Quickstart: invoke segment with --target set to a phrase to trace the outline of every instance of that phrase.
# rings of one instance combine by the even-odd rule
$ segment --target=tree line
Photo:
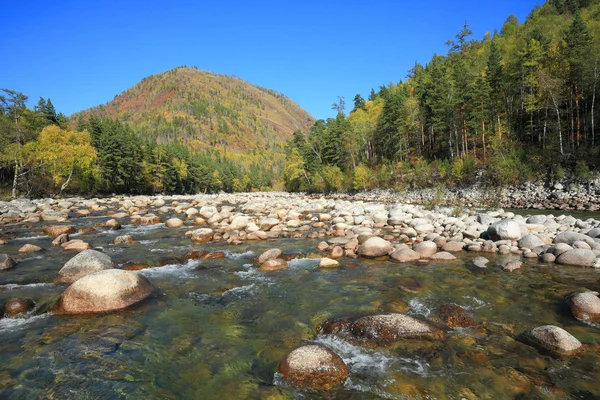
[[[472,33],[467,24],[449,42],[447,55],[434,55],[426,65],[417,63],[409,72],[406,80],[373,89],[366,100],[359,94],[355,95],[353,109],[346,115],[344,98],[333,104],[337,117],[317,121],[308,132],[296,132],[287,149],[288,157],[284,178],[288,190],[327,191],[349,189],[359,190],[376,187],[393,187],[397,188],[468,184],[477,179],[487,179],[490,184],[512,184],[539,178],[554,179],[562,177],[566,170],[573,170],[580,178],[590,178],[590,169],[598,168],[597,96],[600,73],[600,0],[550,0],[536,7],[521,25],[513,15],[508,18],[501,29],[478,41],[471,39]]]
[[[134,133],[132,128],[117,120],[92,116],[85,120],[81,118],[76,122],[70,121],[61,113],[57,114],[51,101],[41,98],[33,109],[26,107],[27,95],[4,88],[0,97],[0,185],[5,197],[32,196],[71,194],[113,194],[197,193],[267,190],[273,185],[275,174],[272,165],[252,161],[243,163],[228,158],[215,151],[195,151],[179,140],[162,144]]]

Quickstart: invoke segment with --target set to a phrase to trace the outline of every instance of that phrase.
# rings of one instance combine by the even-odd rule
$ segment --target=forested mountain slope
[[[315,121],[310,115],[283,94],[247,83],[239,78],[202,71],[195,68],[179,67],[168,71],[147,77],[106,104],[83,111],[72,116],[72,121],[87,120],[92,114],[102,118],[109,117],[123,122],[144,138],[156,139],[159,143],[174,142],[186,143],[199,150],[210,148],[225,151],[245,152],[253,150],[265,150],[282,151],[284,142],[291,138],[294,131],[300,129],[306,130]]]

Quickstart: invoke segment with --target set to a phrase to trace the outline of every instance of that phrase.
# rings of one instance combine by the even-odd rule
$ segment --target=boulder
[[[268,231],[273,227],[279,224],[280,223],[279,219],[273,218],[265,218],[261,220],[260,221],[259,225],[261,230],[266,231]]]
[[[76,251],[80,252],[92,248],[91,244],[90,244],[79,239],[75,239],[64,243],[60,246],[66,251]]]
[[[448,252],[452,253],[454,252],[458,252],[462,251],[464,247],[464,243],[463,242],[453,241],[448,241],[442,246],[442,250]]]
[[[389,254],[392,250],[392,246],[390,242],[379,237],[372,237],[368,239],[359,247],[358,254],[364,257],[376,257],[385,256]]]
[[[122,235],[117,237],[113,240],[113,244],[117,245],[132,244],[133,244],[135,240],[134,239],[132,235]]]
[[[537,327],[523,333],[522,336],[522,340],[534,346],[550,352],[559,354],[560,355],[568,355],[579,349],[583,345],[578,340],[565,330],[559,327],[551,325],[546,325]]]
[[[171,218],[166,221],[165,222],[165,226],[168,228],[179,228],[183,226],[184,226],[184,221],[179,218]]]
[[[541,238],[534,234],[530,234],[521,238],[518,242],[519,247],[523,248],[532,249],[533,249],[539,246],[544,246],[544,242]]]
[[[565,231],[567,232],[562,232],[557,235],[554,240],[554,244],[563,243],[571,245],[575,242],[582,241],[587,243],[592,246],[595,242],[592,238],[586,235],[577,232]]]
[[[6,302],[5,309],[4,313],[6,317],[14,317],[20,314],[26,314],[30,312],[35,309],[35,302],[31,299],[20,299],[14,298],[10,299]]]
[[[322,268],[335,268],[340,266],[339,262],[333,259],[329,258],[322,258],[319,263],[319,267]]]
[[[70,240],[68,235],[66,234],[62,234],[58,236],[51,242],[52,246],[61,246],[65,243],[66,243]]]
[[[256,264],[261,265],[267,261],[270,260],[281,258],[282,254],[282,250],[275,248],[268,250],[264,252],[257,258],[256,263]]]
[[[30,253],[39,252],[43,250],[42,248],[36,245],[30,244],[25,244],[17,251],[20,253]]]
[[[390,256],[391,259],[398,262],[409,262],[419,260],[421,257],[418,253],[411,249],[401,249],[403,250],[398,250],[393,252]]]
[[[505,219],[500,221],[496,222],[489,226],[487,231],[490,238],[495,241],[502,240],[517,240],[521,239],[522,233],[521,229],[518,223],[512,220]]]
[[[423,257],[429,257],[437,252],[437,245],[432,241],[425,241],[418,243],[413,246],[413,250],[417,253]]]
[[[344,362],[339,356],[329,349],[323,346],[317,345],[306,345],[291,351],[280,364],[278,369],[284,380],[293,385],[303,389],[316,390],[329,390],[341,386],[345,381],[349,372],[347,367]]]
[[[240,230],[244,229],[248,226],[249,222],[249,218],[246,216],[237,216],[235,217],[234,217],[230,224],[228,228],[230,230]]]
[[[270,259],[272,260],[268,260],[261,265],[258,269],[259,271],[263,272],[267,272],[278,271],[284,269],[288,267],[288,265],[286,261],[282,259]]]
[[[110,219],[104,223],[104,226],[112,231],[115,231],[121,229],[121,224],[115,219]]]
[[[196,230],[192,231],[191,240],[196,243],[206,243],[211,241],[213,237],[213,230],[209,228],[201,228]]]
[[[6,270],[11,269],[16,265],[16,261],[6,254],[0,254],[0,270]]]
[[[44,227],[44,232],[49,236],[55,237],[64,234],[71,234],[75,233],[75,229],[73,226],[67,225],[49,225]]]
[[[592,267],[596,261],[596,256],[594,252],[590,250],[582,249],[571,249],[559,255],[556,259],[556,263],[561,265],[565,265],[587,267]]]
[[[135,272],[113,269],[107,269],[83,277],[70,285],[60,298],[52,311],[56,314],[78,314],[101,313],[125,309],[145,299],[151,295],[154,289],[146,277]]]
[[[324,335],[335,335],[351,341],[360,342],[367,342],[374,345],[386,345],[399,340],[410,339],[441,339],[445,336],[444,332],[410,316],[400,313],[392,313],[388,314],[376,315],[355,318],[330,319],[323,322],[317,327],[317,333]]]
[[[103,253],[93,250],[84,250],[69,260],[59,272],[56,281],[66,283],[71,283],[83,277],[103,270],[112,269],[113,267],[113,263],[110,257]]]
[[[569,304],[572,315],[576,318],[587,322],[600,323],[600,300],[598,292],[586,292],[582,293],[578,293],[570,297]]]

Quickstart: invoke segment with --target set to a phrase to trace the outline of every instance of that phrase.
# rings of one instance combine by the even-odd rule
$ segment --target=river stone
[[[534,234],[528,234],[520,239],[518,242],[520,248],[523,248],[534,249],[535,247],[542,246],[545,244],[543,240],[536,235]]]
[[[556,258],[556,263],[562,265],[566,265],[586,267],[592,267],[596,260],[596,256],[594,252],[590,250],[582,249],[572,249],[563,253]]]
[[[0,270],[5,270],[12,269],[16,264],[15,260],[10,257],[9,255],[5,254],[0,254]]]
[[[441,319],[448,327],[453,328],[462,328],[476,326],[477,324],[471,317],[467,315],[465,310],[461,307],[457,305],[452,303],[453,304],[445,304],[439,307],[439,314]]]
[[[62,245],[70,240],[68,235],[66,234],[62,234],[58,236],[51,242],[52,246],[62,246]]]
[[[68,287],[52,310],[54,314],[77,314],[100,313],[125,309],[145,299],[151,295],[154,289],[145,276],[135,272],[113,269],[107,269],[83,277]]]
[[[600,323],[600,300],[598,292],[585,292],[583,293],[578,293],[570,297],[569,303],[571,312],[575,318],[588,322],[596,323]]]
[[[113,269],[113,263],[110,257],[103,253],[93,250],[84,250],[76,255],[68,261],[58,273],[56,281],[66,283],[71,283],[85,276],[104,270]]]
[[[544,350],[563,355],[567,355],[579,349],[582,345],[576,338],[562,328],[552,325],[546,325],[537,327],[523,333],[523,340],[529,343]]]
[[[79,239],[75,239],[66,242],[61,245],[62,248],[66,251],[78,251],[78,252],[93,248],[90,244]]]
[[[35,309],[35,302],[31,299],[22,299],[12,298],[7,301],[5,307],[5,311],[4,313],[6,317],[14,317],[20,314],[26,314]]]
[[[437,246],[434,242],[430,241],[425,241],[418,243],[413,246],[413,250],[419,254],[423,257],[428,257],[436,253],[437,251]]]
[[[213,237],[213,230],[209,228],[201,228],[196,230],[192,231],[191,240],[196,243],[206,243],[211,241]]]
[[[458,259],[452,254],[448,252],[439,252],[430,256],[429,259],[433,261],[450,261]]]
[[[591,245],[595,243],[593,239],[586,235],[577,232],[565,231],[567,232],[562,232],[558,234],[554,240],[555,244],[561,243],[565,243],[571,245],[577,241],[582,241],[587,243]]]
[[[183,221],[179,218],[170,218],[165,222],[165,226],[168,228],[179,228],[183,226],[184,226],[184,221]]]
[[[293,385],[304,389],[319,390],[329,390],[337,387],[343,384],[347,377],[349,372],[347,367],[344,362],[339,356],[329,349],[323,346],[317,345],[306,345],[291,351],[280,364],[278,370],[282,375],[284,380]]]
[[[442,250],[452,253],[455,252],[460,252],[464,248],[464,244],[463,242],[453,241],[448,241],[447,243],[442,246]]]
[[[209,205],[205,205],[200,208],[199,213],[204,219],[210,219],[210,218],[212,215],[217,213],[217,208],[213,206]]]
[[[554,263],[556,259],[556,257],[554,254],[550,253],[545,253],[539,257],[542,262],[550,263]]]
[[[132,235],[122,235],[117,237],[113,240],[113,244],[117,245],[132,244],[134,243],[134,239]]]
[[[586,233],[586,235],[592,238],[596,238],[600,237],[600,228],[594,228],[592,229]]]
[[[25,244],[17,251],[20,253],[30,253],[39,252],[43,250],[42,248],[36,245],[30,244]]]
[[[257,259],[256,264],[261,265],[267,261],[279,258],[282,256],[282,252],[280,249],[274,248],[266,251],[261,254]]]
[[[282,259],[270,259],[272,260],[268,260],[261,265],[258,269],[259,271],[263,272],[267,272],[278,271],[284,269],[288,267],[288,265],[286,261]]]
[[[279,224],[280,223],[279,219],[273,218],[265,218],[261,220],[260,221],[259,225],[261,230],[266,231],[268,231],[273,227]]]
[[[75,229],[73,226],[67,225],[49,225],[44,227],[44,232],[49,236],[57,237],[63,234],[71,234],[75,233]]]
[[[512,220],[502,220],[497,222],[496,222],[489,226],[487,232],[491,239],[495,241],[502,240],[518,240],[521,238],[522,234],[521,228],[518,223]]]
[[[364,257],[378,257],[387,255],[392,251],[392,246],[390,242],[379,237],[374,236],[368,239],[359,247],[358,254]]]
[[[320,268],[335,268],[340,266],[339,262],[333,259],[324,257],[326,258],[321,258],[319,265]]]
[[[395,251],[391,254],[390,253],[390,258],[395,261],[402,262],[407,262],[419,260],[421,257],[418,253],[411,249],[404,249]]]

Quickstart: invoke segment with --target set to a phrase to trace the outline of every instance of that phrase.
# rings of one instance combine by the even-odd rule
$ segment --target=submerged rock
[[[561,355],[567,355],[572,353],[577,350],[582,346],[581,342],[565,330],[559,327],[552,325],[546,325],[537,327],[523,333],[522,336],[522,340],[530,344],[547,351]]]
[[[69,225],[49,225],[44,227],[44,231],[48,236],[52,236],[54,237],[59,236],[63,234],[71,234],[75,233],[75,229],[73,226]]]
[[[39,252],[43,250],[42,248],[36,245],[30,244],[25,244],[17,251],[20,253],[30,253]]]
[[[270,259],[272,260],[268,260],[261,265],[258,269],[259,271],[264,272],[269,272],[276,271],[284,269],[288,267],[288,265],[286,261],[282,259]]]
[[[483,269],[487,268],[487,263],[488,265],[489,261],[487,258],[483,257],[476,257],[471,260],[471,265],[479,269]]]
[[[59,272],[56,281],[66,283],[71,283],[87,275],[113,268],[113,263],[110,257],[103,253],[93,250],[84,250],[69,260]]]
[[[439,314],[441,319],[448,327],[453,328],[462,328],[476,326],[477,324],[471,317],[467,315],[466,311],[461,307],[455,304],[445,304],[439,307]]]
[[[503,270],[508,272],[512,272],[513,271],[521,268],[523,264],[521,261],[510,261],[503,265]]]
[[[583,293],[578,293],[570,297],[569,304],[572,315],[576,318],[587,322],[598,323],[600,322],[600,298],[598,292],[585,292]]]
[[[143,275],[133,272],[114,269],[108,269],[88,275],[74,282],[62,295],[52,311],[56,314],[78,314],[101,313],[125,309],[145,299],[151,295],[154,289],[147,279]]]
[[[339,356],[329,349],[323,346],[317,345],[306,345],[296,349],[289,353],[279,366],[279,370],[284,380],[293,385],[303,389],[322,390],[328,390],[333,389],[343,384],[347,377],[349,372],[347,367],[344,362]]]

